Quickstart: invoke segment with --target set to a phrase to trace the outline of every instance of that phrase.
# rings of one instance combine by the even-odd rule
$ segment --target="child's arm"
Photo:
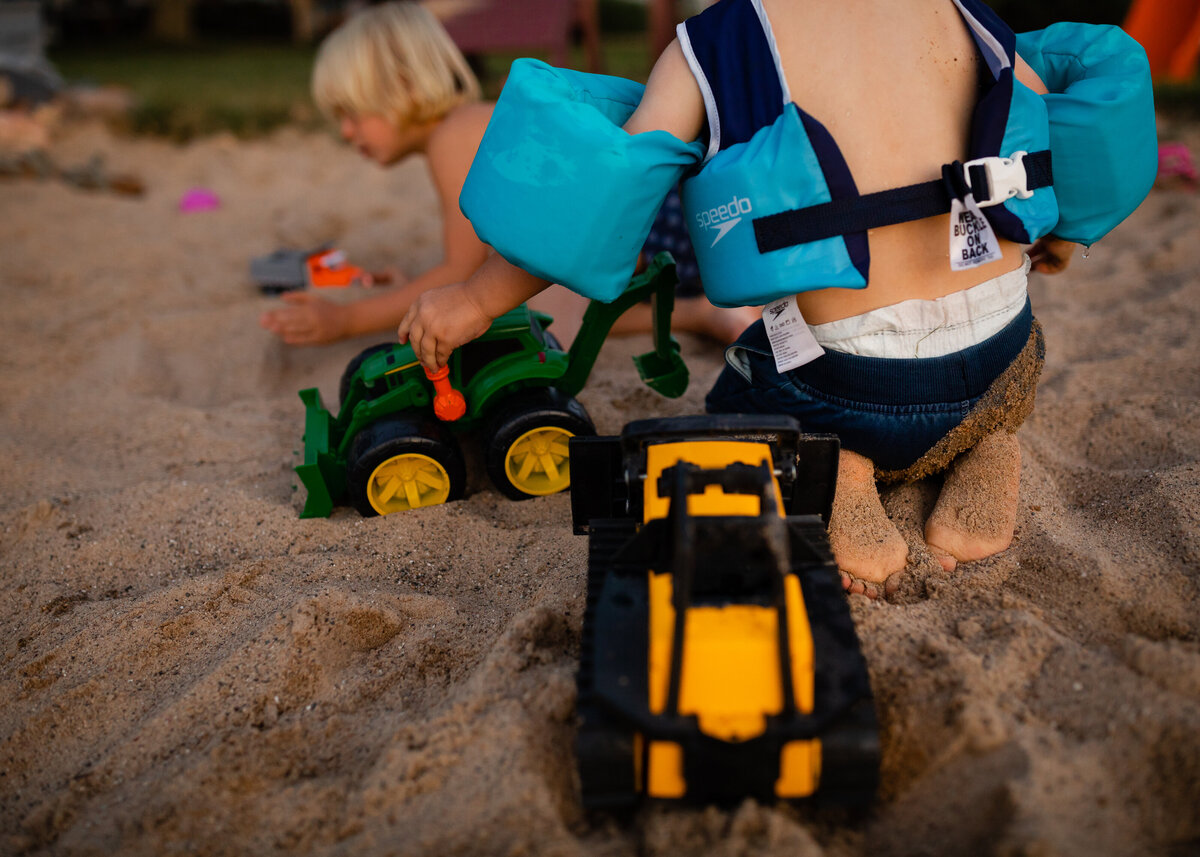
[[[444,258],[439,264],[402,284],[347,304],[339,304],[309,292],[296,292],[282,295],[286,306],[263,313],[259,324],[292,346],[325,344],[365,334],[395,330],[416,297],[436,287],[465,280],[487,259],[488,249],[477,237],[458,205],[458,197],[486,124],[488,113],[480,108],[449,115],[431,135],[426,152],[430,172],[441,206]]]
[[[389,331],[395,328],[417,296],[435,287],[461,281],[470,275],[487,256],[487,248],[475,239],[471,230],[468,242],[454,235],[458,231],[448,221],[444,226],[444,237],[448,256],[443,262],[401,285],[388,288],[347,304],[336,303],[312,292],[293,292],[282,295],[285,306],[265,312],[260,319],[260,325],[290,345],[311,345],[326,344],[369,333]],[[469,225],[455,207],[455,212],[470,231]]]
[[[549,283],[513,265],[498,254],[493,254],[468,280],[429,290],[413,303],[399,325],[397,333],[401,343],[410,342],[417,357],[427,368],[438,369],[445,365],[454,349],[476,338],[486,331],[496,317],[520,305],[545,289]]]
[[[695,140],[699,135],[705,120],[705,109],[702,94],[688,66],[682,50],[677,41],[672,41],[660,57],[650,75],[642,101],[623,127],[632,135],[653,130],[664,130],[685,142]]]
[[[428,292],[413,303],[397,330],[400,342],[410,342],[417,356],[427,368],[436,369],[444,365],[452,351],[482,334],[496,317],[528,300],[547,287],[550,283],[526,272],[495,254],[465,282]],[[640,104],[624,125],[625,131],[634,134],[663,129],[682,140],[693,140],[699,134],[705,115],[702,96],[677,42],[673,42],[656,63]]]
[[[1060,273],[1068,267],[1073,252],[1077,245],[1049,234],[1037,240],[1028,251],[1031,262],[1031,270],[1041,273],[1053,274]],[[1018,55],[1014,74],[1020,81],[1035,92],[1044,95],[1049,91],[1045,84],[1027,62]]]

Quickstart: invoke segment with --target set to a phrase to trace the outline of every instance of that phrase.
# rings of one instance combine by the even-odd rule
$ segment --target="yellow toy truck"
[[[580,722],[576,750],[584,806],[590,808],[621,809],[646,798],[729,804],[750,796],[764,802],[811,798],[844,805],[864,805],[875,796],[879,765],[879,737],[869,678],[826,533],[836,479],[838,442],[833,436],[803,434],[793,418],[755,415],[683,417],[630,423],[619,437],[571,438],[574,531],[589,536],[588,596],[577,681]]]

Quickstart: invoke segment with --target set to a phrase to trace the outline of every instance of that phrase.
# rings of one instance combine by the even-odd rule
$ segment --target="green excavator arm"
[[[676,398],[686,391],[689,375],[680,352],[680,346],[670,333],[670,323],[674,306],[676,279],[674,261],[668,253],[659,253],[644,271],[633,278],[624,292],[610,304],[592,300],[586,311],[579,332],[569,350],[569,369],[554,386],[573,396],[582,390],[611,327],[626,310],[643,300],[650,299],[652,308],[654,350],[634,358],[640,377],[652,389],[668,398]]]

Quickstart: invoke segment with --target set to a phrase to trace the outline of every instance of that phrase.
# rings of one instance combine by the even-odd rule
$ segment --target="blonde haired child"
[[[352,16],[321,44],[313,70],[312,93],[318,108],[328,116],[375,113],[390,118],[398,124],[418,123],[439,119],[464,102],[480,100],[480,86],[462,54],[433,15],[418,3],[397,2],[372,7]]]
[[[365,157],[386,168],[413,154],[424,154],[442,208],[443,261],[414,278],[354,302],[340,305],[306,291],[283,295],[284,306],[263,313],[259,324],[290,345],[322,344],[393,328],[416,296],[430,288],[466,278],[487,258],[488,250],[458,209],[457,196],[491,114],[491,105],[480,100],[480,85],[465,59],[436,18],[417,2],[393,2],[367,8],[353,15],[325,39],[319,48],[312,76],[312,94],[319,109],[337,123],[341,136]]]
[[[491,249],[480,241],[457,205],[460,191],[495,106],[480,99],[480,85],[463,56],[435,16],[421,4],[404,0],[368,7],[352,16],[321,43],[313,70],[312,94],[319,109],[337,123],[341,136],[367,158],[386,168],[413,154],[425,155],[441,209],[444,257],[440,263],[413,278],[351,303],[339,304],[305,291],[283,294],[284,305],[261,314],[260,325],[290,345],[320,345],[370,333],[394,331],[417,296],[434,287],[466,280],[487,258]],[[716,309],[703,296],[678,300],[674,327],[730,341],[753,319],[737,311]],[[556,317],[555,333],[567,344],[577,330],[587,301],[555,286],[530,303]],[[643,306],[631,308],[612,332],[627,333],[650,330],[650,308]]]

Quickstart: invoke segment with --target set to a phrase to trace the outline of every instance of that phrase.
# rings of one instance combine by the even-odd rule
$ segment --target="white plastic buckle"
[[[1034,192],[1027,188],[1027,175],[1023,160],[1027,152],[1018,151],[1008,158],[994,156],[968,161],[963,166],[967,180],[970,181],[970,171],[972,167],[982,166],[986,171],[990,193],[986,199],[980,196],[981,189],[973,188],[972,193],[976,203],[981,208],[1000,204],[1014,197],[1026,199],[1032,196]]]

